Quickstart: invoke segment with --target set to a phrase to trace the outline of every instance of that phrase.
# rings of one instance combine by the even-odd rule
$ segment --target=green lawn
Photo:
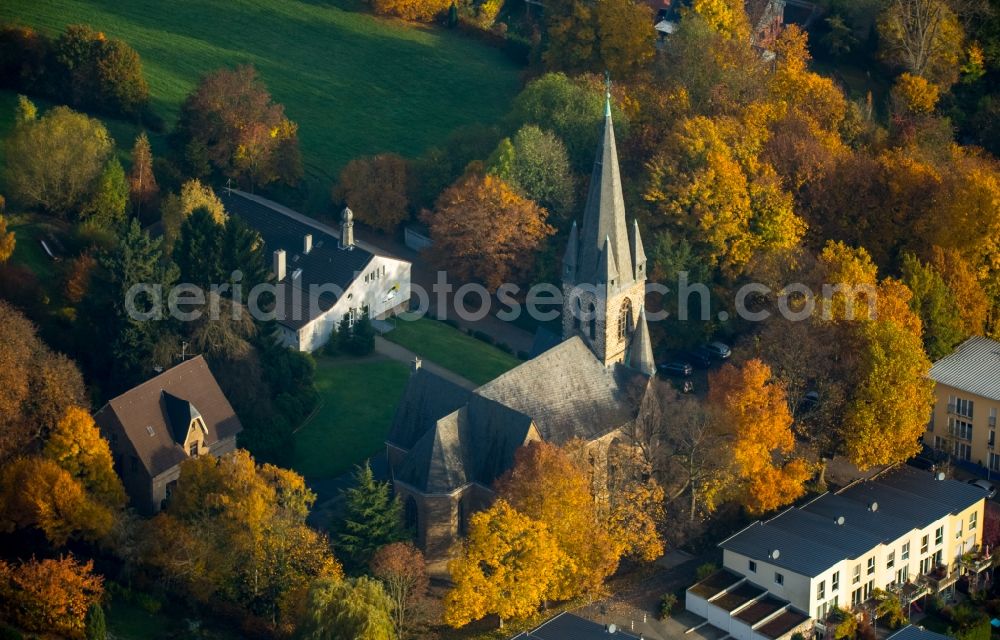
[[[423,357],[460,375],[477,384],[484,384],[518,365],[520,361],[511,355],[472,337],[442,322],[426,318],[422,318],[415,321],[396,320],[394,329],[384,335],[386,339],[396,343]]]
[[[0,4],[0,21],[20,22],[54,35],[71,23],[86,23],[132,45],[142,57],[154,109],[172,125],[183,99],[201,75],[219,67],[252,62],[278,102],[284,103],[288,116],[297,122],[306,168],[311,181],[326,189],[345,163],[355,156],[391,150],[412,156],[444,139],[456,127],[469,123],[493,123],[504,114],[519,86],[519,69],[498,50],[444,29],[413,26],[372,16],[352,0],[97,0],[6,0]],[[0,100],[0,109],[11,104],[10,97]]]
[[[39,239],[46,231],[41,224],[32,222],[16,223],[9,225],[9,230],[14,232],[16,241],[14,253],[11,259],[13,263],[20,264],[32,271],[38,278],[41,283],[50,283],[56,275],[56,264],[47,256],[40,244]]]
[[[335,477],[344,473],[382,449],[397,404],[401,397],[409,375],[409,369],[405,364],[387,360],[355,360],[321,357],[317,359],[316,384],[322,406],[295,434],[295,452],[292,467],[307,478]]]
[[[150,613],[137,605],[115,597],[107,614],[107,623],[108,637],[117,640],[170,640],[176,638],[187,638],[203,640],[236,640],[241,637],[234,631],[227,631],[221,623],[206,623],[198,619],[193,627],[185,617],[189,612],[175,608],[169,611],[165,609],[155,614]]]

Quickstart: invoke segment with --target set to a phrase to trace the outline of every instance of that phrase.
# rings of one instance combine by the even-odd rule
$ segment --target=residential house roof
[[[887,640],[950,640],[950,636],[945,635],[929,631],[921,627],[913,625],[907,625],[887,637]]]
[[[374,258],[374,254],[356,244],[351,250],[341,248],[338,237],[238,193],[229,193],[222,191],[219,195],[229,215],[238,215],[250,226],[259,232],[264,242],[268,257],[280,249],[286,251],[286,275],[279,283],[284,285],[279,323],[294,330],[298,330],[330,309],[337,301],[339,294],[347,289]],[[336,289],[319,295],[315,305],[310,302],[309,290],[312,286]],[[312,235],[312,248],[308,254],[304,253],[304,240],[306,235]]]
[[[636,639],[640,637],[617,628],[613,634],[609,632],[608,626],[585,619],[568,612],[563,612],[552,618],[533,630],[516,635],[510,640],[607,640],[611,638]]]
[[[181,426],[186,416],[201,417],[207,430],[204,441],[208,446],[242,431],[240,422],[202,356],[197,356],[174,367],[112,399],[94,415],[95,423],[104,428],[116,425],[125,433],[150,476],[154,477],[175,466],[188,457],[182,446],[191,420]]]
[[[975,487],[950,479],[938,480],[934,474],[903,466],[872,479],[855,483],[835,494],[824,494],[800,507],[793,507],[766,521],[758,521],[719,544],[722,548],[787,569],[801,575],[816,577],[841,560],[859,558],[880,544],[892,542],[910,531],[924,528],[950,514],[956,514],[983,500],[983,493]]]
[[[976,335],[966,340],[952,353],[934,363],[930,371],[930,377],[937,382],[964,391],[987,398],[1000,401],[1000,342]]]

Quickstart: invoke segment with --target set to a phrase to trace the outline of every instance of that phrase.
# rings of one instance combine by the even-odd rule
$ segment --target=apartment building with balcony
[[[934,363],[929,374],[935,383],[935,403],[924,439],[925,444],[936,451],[948,454],[955,460],[966,465],[975,465],[985,472],[1000,472],[1000,448],[997,441],[997,417],[1000,412],[1000,342],[983,337],[972,337],[965,341],[951,354]]]
[[[768,520],[757,521],[719,544],[723,551],[723,570],[687,590],[686,608],[737,640],[754,640],[774,636],[759,632],[780,617],[796,625],[777,625],[787,635],[801,630],[806,621],[822,633],[826,619],[836,608],[859,611],[870,606],[874,589],[890,590],[909,603],[929,593],[949,593],[964,573],[976,578],[991,565],[981,547],[985,502],[983,492],[976,487],[905,466],[853,484],[836,493],[826,493],[802,505],[788,509]]]

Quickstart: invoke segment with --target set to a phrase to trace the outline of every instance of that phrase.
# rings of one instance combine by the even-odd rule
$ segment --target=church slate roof
[[[398,479],[426,493],[447,493],[474,481],[489,487],[497,477],[513,465],[514,452],[531,439],[532,423],[530,418],[491,400],[477,396],[470,396],[468,404],[438,420],[433,429],[424,434],[415,445],[396,475]]]
[[[448,493],[473,481],[488,487],[513,464],[514,451],[532,439],[540,438],[560,445],[574,438],[593,440],[635,419],[641,394],[630,387],[635,381],[643,386],[648,378],[620,365],[605,367],[579,337],[572,337],[471,392],[422,369],[414,373],[396,413],[388,443],[410,451],[396,473],[397,479],[426,493]]]
[[[431,372],[423,367],[412,374],[395,412],[387,440],[390,444],[406,450],[411,449],[423,435],[431,430],[440,418],[457,410],[468,401],[471,391]]]
[[[574,438],[593,439],[629,422],[635,418],[638,402],[629,386],[636,377],[644,384],[647,379],[622,366],[605,367],[594,355],[579,336],[573,336],[559,345],[524,363],[479,388],[475,392],[531,417],[543,439],[560,445]]]

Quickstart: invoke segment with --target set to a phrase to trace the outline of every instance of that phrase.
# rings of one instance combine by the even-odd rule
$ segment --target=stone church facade
[[[562,283],[564,293],[562,342],[475,390],[464,389],[420,367],[417,363],[398,407],[385,445],[394,488],[403,501],[407,522],[416,531],[418,543],[430,557],[443,556],[464,533],[471,514],[489,506],[495,497],[492,487],[496,479],[512,466],[517,448],[540,439],[560,445],[582,440],[594,465],[607,466],[607,451],[636,416],[655,369],[651,342],[643,305],[646,279],[646,259],[637,224],[627,225],[609,96],[581,227],[572,227],[563,262]]]

